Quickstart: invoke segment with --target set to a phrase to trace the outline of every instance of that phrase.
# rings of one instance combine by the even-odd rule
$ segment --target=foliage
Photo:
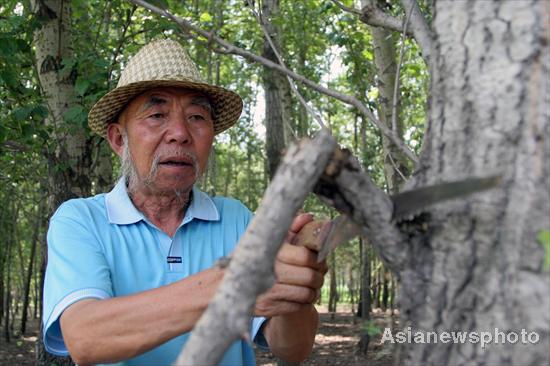
[[[178,38],[196,62],[204,78],[237,91],[243,98],[245,107],[239,124],[216,137],[215,152],[209,169],[201,181],[202,188],[211,194],[237,197],[253,210],[257,208],[267,184],[265,141],[261,117],[261,65],[248,63],[239,58],[216,53],[214,44],[205,39],[195,39],[182,31],[172,22],[122,0],[102,1],[72,0],[71,31],[73,56],[60,60],[60,75],[72,81],[77,96],[63,117],[65,123],[56,130],[46,122],[50,110],[43,95],[33,52],[33,35],[43,20],[32,13],[29,3],[9,0],[0,5],[0,123],[0,222],[2,240],[0,246],[0,292],[4,298],[10,293],[14,307],[20,309],[26,267],[29,263],[35,227],[41,244],[45,242],[46,220],[50,213],[38,203],[46,201],[51,189],[48,179],[55,171],[64,171],[72,161],[51,161],[52,154],[59,146],[54,136],[71,134],[84,129],[93,149],[90,153],[92,164],[98,164],[97,157],[105,143],[97,136],[91,134],[87,126],[87,112],[100,97],[115,86],[123,66],[140,47],[156,37]],[[307,0],[303,1],[281,1],[280,15],[273,20],[282,28],[283,57],[288,66],[309,79],[358,98],[375,112],[377,94],[371,37],[367,27],[354,15],[343,12],[330,0]],[[241,1],[186,1],[165,0],[154,2],[239,46],[261,55],[263,42],[261,30],[248,6]],[[318,110],[341,144],[352,149],[378,185],[385,186],[380,132],[348,106],[298,85],[300,92]],[[422,137],[427,89],[427,70],[414,43],[407,41],[408,49],[402,71],[402,117],[406,124],[406,142],[418,151]],[[336,265],[342,301],[357,301],[361,269],[358,239],[338,248],[336,255]],[[297,137],[310,136],[319,128],[293,95],[291,124]],[[322,217],[334,217],[336,213],[310,194],[303,209]],[[38,299],[39,276],[33,276],[31,297]],[[34,262],[36,269],[46,254],[41,250]],[[117,159],[112,154],[110,163],[117,168]],[[98,177],[93,176],[93,187],[99,187]],[[373,275],[381,268],[372,268]]]
[[[544,250],[544,255],[543,266],[545,270],[550,270],[550,230],[541,230],[538,234],[537,238]]]

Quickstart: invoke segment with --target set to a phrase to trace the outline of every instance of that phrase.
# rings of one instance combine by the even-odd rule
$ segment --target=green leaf
[[[379,334],[382,332],[380,328],[377,326],[373,320],[369,320],[363,324],[363,331],[364,331],[370,336],[374,336]]]
[[[28,119],[34,108],[35,107],[27,106],[26,107],[22,107],[15,110],[12,114],[12,115],[16,121],[21,122],[25,121]]]
[[[65,78],[69,76],[75,66],[77,62],[77,58],[63,58],[61,62],[62,67],[59,73],[60,78],[64,79]]]
[[[538,234],[537,238],[539,242],[542,246],[544,250],[544,257],[543,266],[544,270],[550,270],[550,230],[541,230]]]
[[[41,120],[45,119],[48,116],[49,112],[46,106],[44,105],[39,105],[35,107],[32,112],[35,117],[36,115],[36,119]]]
[[[81,105],[75,105],[68,109],[64,114],[64,119],[67,123],[71,124],[80,125],[84,125],[87,115]]]
[[[75,84],[75,90],[79,96],[83,96],[85,94],[88,89],[90,85],[90,81],[89,81],[86,79],[78,78]]]
[[[212,17],[208,12],[203,12],[200,16],[200,18],[199,18],[201,22],[211,22],[213,18]]]
[[[5,127],[1,124],[0,125],[0,142],[4,141],[6,138],[6,131]]]
[[[4,84],[10,88],[10,89],[14,89],[18,86],[17,79],[17,75],[13,72],[11,68],[6,68],[2,70],[0,70],[0,80],[4,82]]]

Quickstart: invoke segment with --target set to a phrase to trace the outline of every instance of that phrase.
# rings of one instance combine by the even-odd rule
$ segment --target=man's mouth
[[[179,167],[186,166],[192,166],[192,164],[185,162],[171,161],[168,161],[159,163],[160,165],[175,166],[181,166]]]
[[[161,165],[173,167],[181,167],[194,166],[194,165],[191,159],[185,157],[181,157],[179,156],[177,157],[170,157],[163,159],[159,163],[159,165]]]

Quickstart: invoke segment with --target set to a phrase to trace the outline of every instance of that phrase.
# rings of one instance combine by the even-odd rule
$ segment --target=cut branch
[[[414,152],[395,134],[375,117],[371,110],[366,107],[360,100],[352,96],[346,95],[320,85],[276,63],[238,47],[230,43],[210,32],[206,31],[184,19],[176,16],[165,10],[152,5],[145,1],[141,0],[128,0],[131,2],[146,8],[153,12],[165,17],[173,21],[183,30],[192,31],[199,35],[215,42],[225,49],[222,53],[228,53],[241,56],[251,61],[256,62],[289,76],[295,80],[300,82],[321,93],[335,98],[358,109],[360,113],[373,123],[376,127],[410,159],[416,164],[418,159]]]
[[[323,172],[336,146],[336,142],[328,130],[322,130],[315,138],[290,147],[265,194],[260,207],[234,252],[223,280],[213,299],[192,332],[182,352],[176,361],[176,365],[214,365],[218,363],[227,348],[235,341],[247,335],[253,310],[257,296],[269,289],[274,284],[274,260],[290,226],[293,217]],[[242,278],[248,278],[244,287]]]
[[[386,193],[376,186],[368,174],[362,170],[356,158],[348,150],[338,150],[314,189],[315,193],[326,203],[349,216],[359,225],[363,228],[364,233],[374,245],[387,266],[398,276],[404,265],[406,257],[404,246],[405,241],[392,219],[393,211],[393,204],[390,197]]]

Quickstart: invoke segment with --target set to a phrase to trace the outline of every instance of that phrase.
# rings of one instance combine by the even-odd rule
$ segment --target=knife
[[[442,183],[423,187],[390,196],[393,204],[392,220],[397,221],[417,213],[423,209],[436,203],[451,199],[465,196],[496,187],[500,182],[501,176],[492,176],[484,178],[471,178],[459,181]],[[363,229],[358,225],[347,215],[341,215],[332,220],[320,220],[310,222],[303,227],[293,240],[293,244],[305,246],[312,250],[318,252],[318,262],[323,261],[332,250],[340,244],[347,242],[361,233]]]

